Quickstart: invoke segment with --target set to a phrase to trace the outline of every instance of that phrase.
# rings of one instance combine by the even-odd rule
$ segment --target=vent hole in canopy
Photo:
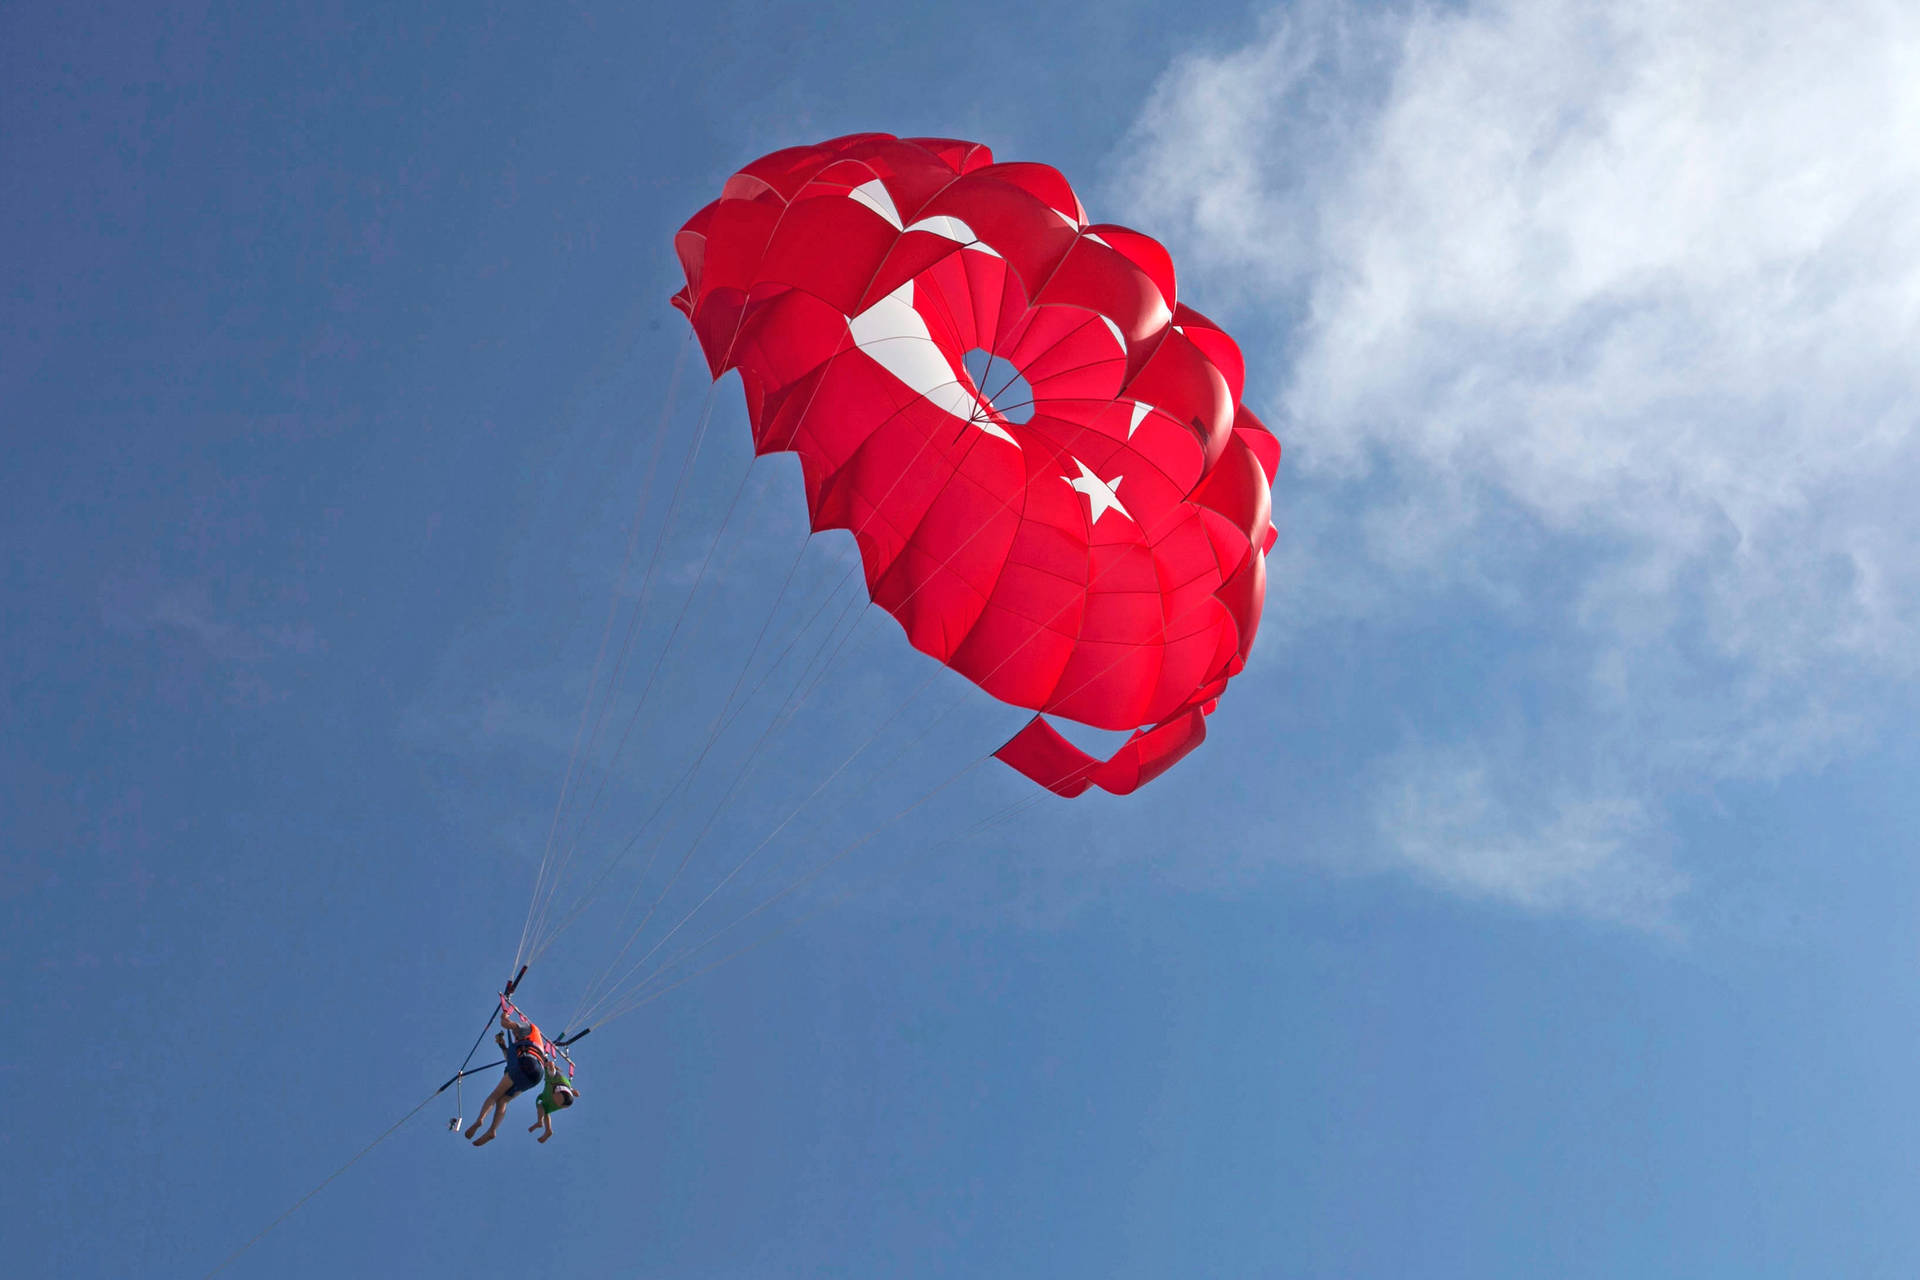
[[[981,399],[990,404],[1007,421],[1017,424],[1026,423],[1034,416],[1033,392],[1030,385],[1015,365],[1004,357],[991,355],[985,348],[974,348],[963,356],[963,365]]]

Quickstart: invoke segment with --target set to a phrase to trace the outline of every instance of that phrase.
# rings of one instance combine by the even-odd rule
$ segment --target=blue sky
[[[1093,213],[1165,239],[1189,299],[1236,332],[1249,354],[1249,398],[1284,440],[1274,572],[1261,644],[1196,757],[1136,797],[1041,803],[954,840],[1029,795],[1008,771],[977,768],[731,936],[766,943],[607,1023],[582,1047],[583,1106],[540,1148],[513,1124],[477,1153],[446,1134],[443,1096],[232,1265],[231,1275],[492,1274],[532,1267],[632,1276],[1911,1276],[1919,1267],[1915,1008],[1915,648],[1920,310],[1920,26],[1870,3],[1366,6],[987,5],[904,21],[889,6],[491,7],[22,7],[0,13],[0,477],[0,928],[12,1111],[0,1234],[23,1275],[202,1276],[453,1072],[514,952],[611,597],[660,424],[668,443],[640,527],[643,562],[706,401],[675,312],[670,234],[739,164],[777,146],[866,129],[965,136],[1063,169]],[[804,536],[791,460],[748,461],[738,387],[727,381],[663,548],[630,675],[576,799],[609,782],[580,843],[582,870],[620,847],[695,747],[797,555],[781,638],[838,578],[846,545]],[[863,742],[875,739],[716,899],[718,925],[829,858],[1003,738],[1019,719],[943,680],[874,615],[729,799],[751,732],[727,737],[677,807],[668,864],[717,812],[660,919],[674,921]],[[623,938],[617,888],[540,959],[523,994],[536,1017],[562,1021]],[[702,584],[633,741],[599,771],[695,578]]]

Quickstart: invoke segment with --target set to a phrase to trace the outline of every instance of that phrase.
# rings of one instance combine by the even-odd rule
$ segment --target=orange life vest
[[[513,1042],[513,1049],[517,1052],[524,1052],[522,1046],[529,1048],[541,1058],[544,1064],[553,1060],[553,1052],[551,1043],[537,1027],[529,1021],[527,1034]]]

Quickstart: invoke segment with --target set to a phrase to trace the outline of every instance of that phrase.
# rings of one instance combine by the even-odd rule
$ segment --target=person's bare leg
[[[473,1145],[477,1146],[484,1145],[493,1140],[503,1119],[509,1100],[503,1097],[496,1103],[493,1118],[490,1125],[485,1133],[473,1141]]]
[[[504,1113],[505,1106],[504,1095],[511,1086],[510,1080],[503,1076],[502,1080],[498,1083],[482,1104],[475,1122],[465,1132],[464,1136],[471,1141],[486,1121],[488,1108],[499,1107],[494,1122],[496,1128],[499,1122],[499,1115]]]

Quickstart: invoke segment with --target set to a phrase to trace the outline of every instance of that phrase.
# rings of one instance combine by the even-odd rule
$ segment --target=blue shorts
[[[540,1055],[523,1042],[516,1044],[509,1050],[505,1065],[510,1087],[505,1096],[508,1100],[540,1085],[545,1074]]]

